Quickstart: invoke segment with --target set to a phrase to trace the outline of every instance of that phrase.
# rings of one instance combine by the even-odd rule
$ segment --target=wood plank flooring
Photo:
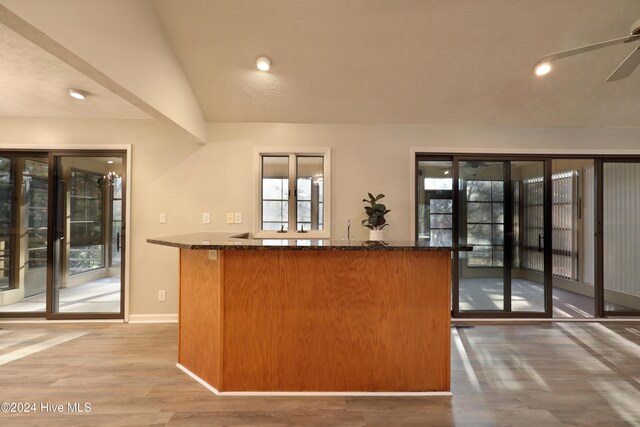
[[[173,324],[0,324],[0,356],[51,338],[77,332],[77,337],[0,365],[0,402],[47,402],[66,405],[70,402],[91,403],[91,412],[78,414],[58,413],[0,414],[0,425],[92,426],[149,425],[190,426],[198,425],[219,426],[524,426],[578,425],[583,426],[640,426],[640,323],[565,323],[501,325],[478,325],[472,329],[452,329],[452,397],[216,397],[176,368],[177,350],[177,325]],[[28,337],[23,342],[16,338],[19,333]]]

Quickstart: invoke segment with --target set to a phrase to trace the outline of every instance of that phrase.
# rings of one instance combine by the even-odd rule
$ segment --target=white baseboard
[[[176,363],[176,366],[190,377],[203,386],[208,390],[216,395],[220,395],[220,393],[216,388],[212,386],[195,374],[185,367],[179,363]]]
[[[178,323],[178,314],[129,314],[129,323]]]
[[[627,322],[640,322],[640,317],[617,317],[613,318],[609,317],[607,318],[452,318],[451,320],[453,325],[460,323],[500,323],[504,324],[515,323],[520,323],[524,322],[529,323],[547,323],[552,322],[556,323],[567,322],[567,323],[572,322],[602,323]]]
[[[175,365],[190,377],[199,383],[211,392],[219,396],[310,396],[379,396],[452,396],[452,392],[288,392],[276,391],[232,392],[221,392],[185,367],[179,363]]]

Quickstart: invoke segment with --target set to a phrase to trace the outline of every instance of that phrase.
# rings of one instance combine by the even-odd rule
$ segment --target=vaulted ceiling
[[[541,79],[532,77],[531,68],[544,54],[629,34],[630,25],[640,17],[640,2],[631,0],[296,0],[154,0],[155,9],[165,33],[190,82],[208,122],[385,123],[443,125],[536,126],[640,126],[640,70],[625,80],[606,84],[605,79],[632,49],[631,45],[616,46],[560,61],[553,73]],[[255,68],[255,58],[265,54],[273,59],[272,73],[260,73]]]
[[[611,47],[559,61],[553,72],[544,78],[535,78],[530,71],[537,60],[545,54],[629,34],[629,26],[640,17],[639,0],[211,0],[139,0],[150,6],[148,14],[159,29],[161,42],[172,49],[186,78],[184,86],[209,122],[361,123],[490,126],[640,127],[640,69],[625,80],[607,83],[605,79],[638,43]],[[42,116],[138,118],[150,116],[71,66],[0,25],[0,116]],[[75,84],[97,94],[81,108],[65,95],[66,88]],[[138,57],[129,55],[120,69],[139,70],[148,56],[142,51]],[[262,54],[273,59],[273,70],[266,74],[255,70],[255,59]],[[144,88],[164,96],[163,103],[174,99],[164,87]],[[102,51],[113,52],[125,42],[115,39]],[[94,9],[81,1],[84,13],[100,13],[98,0]],[[2,4],[24,6],[22,2],[0,0]],[[141,88],[147,83],[142,75],[135,77]],[[130,20],[133,38],[138,27]]]

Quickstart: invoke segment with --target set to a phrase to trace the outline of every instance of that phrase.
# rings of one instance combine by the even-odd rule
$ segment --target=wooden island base
[[[373,250],[199,250],[182,248],[180,254],[179,364],[219,392],[450,392],[450,285],[451,263],[450,251]]]

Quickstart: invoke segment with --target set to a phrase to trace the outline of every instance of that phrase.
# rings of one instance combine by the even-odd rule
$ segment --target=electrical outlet
[[[158,301],[163,302],[167,301],[166,300],[166,291],[164,290],[159,290],[158,293]]]
[[[242,213],[235,213],[234,215],[234,219],[236,224],[241,224],[242,222]]]
[[[161,224],[165,224],[167,221],[167,214],[165,213],[160,213],[159,216],[159,223]]]
[[[202,223],[205,224],[210,224],[211,220],[211,216],[209,212],[204,212],[202,215]]]
[[[234,214],[232,213],[228,213],[227,212],[226,217],[227,224],[233,224],[235,223]]]

